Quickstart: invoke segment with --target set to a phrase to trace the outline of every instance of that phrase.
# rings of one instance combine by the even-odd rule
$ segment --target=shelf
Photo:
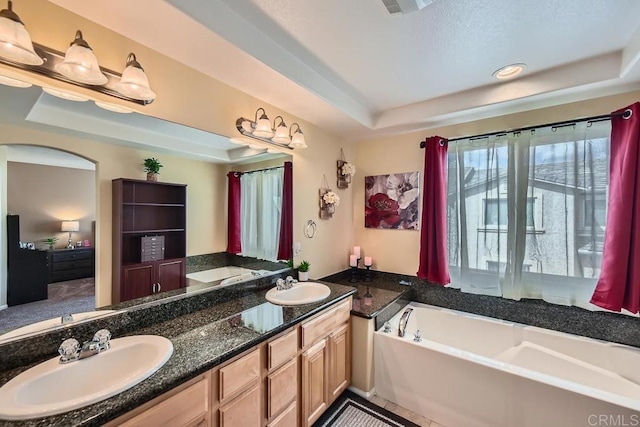
[[[185,204],[162,203],[145,203],[129,202],[125,202],[121,204],[124,206],[137,206],[156,207],[185,207]]]
[[[156,229],[142,230],[124,231],[121,233],[126,234],[140,234],[157,233],[178,232],[183,232],[186,230],[183,228],[174,228],[170,229]]]

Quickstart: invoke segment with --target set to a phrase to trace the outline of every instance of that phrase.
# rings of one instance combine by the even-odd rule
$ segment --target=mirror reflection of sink
[[[17,420],[36,418],[67,412],[103,400],[132,387],[150,376],[163,366],[173,353],[173,345],[170,340],[160,336],[146,335],[139,335],[110,340],[111,348],[92,357],[61,365],[57,357],[39,364],[17,376],[0,388],[0,419]]]
[[[299,282],[292,287],[292,288],[284,290],[278,290],[275,288],[270,289],[266,295],[266,300],[274,304],[283,305],[301,305],[320,301],[326,298],[330,295],[330,288],[323,284],[315,282]]]
[[[99,318],[115,312],[117,310],[97,310],[88,312],[74,313],[72,314],[73,320],[63,323],[61,321],[61,317],[58,317],[35,323],[12,330],[4,334],[0,335],[0,341],[13,338],[24,335],[39,332],[61,326],[69,326],[85,320]]]

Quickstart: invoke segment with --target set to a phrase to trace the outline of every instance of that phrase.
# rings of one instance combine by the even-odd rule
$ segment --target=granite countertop
[[[351,314],[369,319],[377,317],[383,310],[399,300],[409,298],[412,290],[410,276],[392,275],[387,273],[374,271],[370,272],[368,281],[361,280],[366,276],[364,270],[360,270],[360,280],[354,283],[350,282],[352,272],[348,271],[343,272],[323,278],[323,279],[331,282],[357,287],[357,293],[355,294]],[[407,283],[403,285],[398,282],[402,279]]]
[[[325,282],[331,290],[329,297],[322,302],[290,307],[279,306],[266,302],[265,295],[267,290],[263,289],[242,297],[213,305],[191,313],[133,331],[129,335],[150,334],[164,336],[172,341],[175,350],[168,362],[153,375],[139,384],[115,396],[80,409],[49,417],[19,421],[0,421],[0,426],[97,426],[115,418],[228,360],[324,309],[328,306],[355,293],[354,287]],[[0,371],[0,387],[22,372],[36,364]]]

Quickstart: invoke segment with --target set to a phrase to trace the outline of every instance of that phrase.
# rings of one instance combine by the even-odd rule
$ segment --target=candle
[[[361,250],[360,246],[354,246],[353,249],[353,253],[356,257],[358,259],[362,258],[361,257]]]
[[[349,265],[352,267],[357,267],[357,263],[358,263],[356,255],[350,255],[349,261]]]
[[[372,258],[368,256],[365,256],[364,259],[364,265],[367,266],[372,266]]]

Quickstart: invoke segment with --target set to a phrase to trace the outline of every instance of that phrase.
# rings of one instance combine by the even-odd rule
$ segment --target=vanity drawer
[[[294,359],[273,373],[267,376],[267,385],[268,399],[267,418],[270,419],[279,413],[296,399],[298,386],[297,379],[297,359]]]
[[[247,386],[260,378],[260,363],[259,350],[255,350],[250,353],[220,369],[219,374],[219,397],[221,402],[232,397]]]
[[[268,343],[268,370],[271,371],[292,358],[296,355],[298,347],[297,330],[296,328],[289,333],[274,340]]]
[[[53,271],[59,271],[70,270],[78,268],[92,268],[92,259],[78,259],[80,260],[63,261],[52,264]]]
[[[337,327],[349,319],[351,307],[351,298],[349,297],[318,317],[302,324],[301,328],[302,334],[302,346],[303,348],[328,335]]]
[[[86,259],[91,260],[93,256],[93,250],[71,249],[69,250],[65,250],[58,252],[51,252],[51,261],[55,263],[60,262],[67,261],[82,260]]]

